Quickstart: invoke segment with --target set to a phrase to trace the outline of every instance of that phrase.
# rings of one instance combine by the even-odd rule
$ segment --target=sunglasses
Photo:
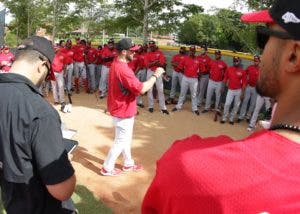
[[[256,29],[256,38],[257,46],[263,50],[270,37],[271,36],[282,39],[286,40],[293,39],[294,39],[289,33],[282,31],[273,30],[267,27],[263,26],[257,26]]]

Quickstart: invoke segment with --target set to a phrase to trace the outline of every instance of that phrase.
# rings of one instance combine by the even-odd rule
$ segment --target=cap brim
[[[258,11],[250,13],[243,14],[241,17],[241,21],[244,22],[249,22],[266,23],[270,23],[274,22],[274,21],[270,15],[269,11],[267,10],[261,10],[263,11]]]
[[[136,51],[140,49],[140,46],[136,45],[132,46],[129,50],[132,51]]]

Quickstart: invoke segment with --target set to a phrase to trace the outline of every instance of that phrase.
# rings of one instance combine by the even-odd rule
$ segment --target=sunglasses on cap
[[[256,29],[256,38],[257,46],[263,50],[270,37],[271,36],[285,40],[294,39],[291,35],[286,32],[282,31],[274,30],[264,26],[257,26]]]

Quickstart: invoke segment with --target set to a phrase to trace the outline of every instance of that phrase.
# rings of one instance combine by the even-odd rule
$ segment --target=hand
[[[167,75],[163,75],[163,79],[167,82],[171,81],[170,80],[170,77]]]
[[[162,67],[158,67],[155,71],[154,75],[158,77],[160,77],[163,73],[164,75],[165,71]]]

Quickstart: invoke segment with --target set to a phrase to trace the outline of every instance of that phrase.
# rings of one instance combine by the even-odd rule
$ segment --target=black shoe
[[[198,116],[200,115],[200,114],[198,110],[196,110],[192,112]]]
[[[164,114],[170,115],[169,114],[168,110],[164,109],[166,110],[162,110],[160,111]]]
[[[246,119],[247,123],[251,122],[250,121],[250,119]]]
[[[234,122],[232,121],[230,121],[229,124],[234,125]]]
[[[178,111],[178,110],[175,106],[172,110],[172,112],[174,112]]]
[[[239,123],[243,120],[239,118],[238,118],[237,121],[237,123]]]
[[[102,99],[106,96],[102,95],[98,98],[101,99]]]
[[[154,110],[153,108],[149,108],[148,110],[151,114],[152,112],[153,114]]]
[[[137,104],[140,108],[144,108],[144,106],[141,102],[141,104]]]
[[[220,123],[223,124],[226,122],[223,120],[221,120]]]
[[[207,113],[209,111],[205,109],[200,113]]]

